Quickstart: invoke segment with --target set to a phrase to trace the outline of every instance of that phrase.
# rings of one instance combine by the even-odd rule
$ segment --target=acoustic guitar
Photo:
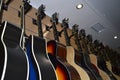
[[[74,24],[76,25],[73,25],[72,29],[74,36],[76,42],[75,42],[78,48],[78,51],[81,56],[81,58],[80,62],[78,61],[76,61],[77,64],[89,71],[89,74],[92,79],[93,80],[102,80],[101,76],[99,76],[99,74],[94,70],[98,70],[97,69],[94,65],[94,68],[90,61],[89,55],[88,54],[88,50],[87,52],[84,48],[83,50],[83,45],[85,45],[80,42],[81,41],[80,36],[79,34],[78,36],[78,25]]]
[[[57,78],[55,70],[52,63],[51,62],[48,55],[47,51],[46,47],[47,49],[46,45],[46,41],[43,37],[42,25],[41,20],[45,17],[45,13],[44,12],[45,7],[46,6],[42,5],[38,8],[37,18],[38,32],[39,37],[38,37],[31,35],[30,39],[31,41],[30,40],[31,48],[30,46],[32,54],[34,55],[34,60],[35,58],[38,67],[39,73],[39,79],[36,80],[57,80]]]
[[[4,55],[5,57],[4,53],[5,53],[4,49],[4,45],[2,44],[2,40],[0,40],[0,52],[1,50],[0,55],[0,65],[1,63],[0,70],[0,79],[1,79],[3,72],[4,68],[3,70],[4,64]],[[2,21],[3,9],[4,9],[3,6],[4,0],[0,0],[0,38],[2,36],[2,32],[4,28],[2,27],[1,26]],[[2,25],[3,27],[3,24]]]
[[[117,75],[120,76],[120,54],[116,51],[110,51],[112,52],[111,55],[114,55],[114,59],[113,57],[111,61],[113,62],[111,62],[112,66],[111,65],[112,69],[112,72]],[[116,54],[116,55],[115,56],[115,54]],[[114,62],[114,60],[115,60],[115,61]]]
[[[28,56],[29,64],[29,80],[41,80],[41,79],[40,76],[41,78],[40,71],[40,70],[36,59],[34,54],[33,47],[33,41],[34,43],[32,36],[28,37],[27,35],[23,36],[25,37],[25,40],[23,42],[23,46],[25,43],[25,48],[27,56]],[[29,7],[33,8],[32,7],[32,6],[28,4],[30,3],[24,3],[27,4],[30,6],[26,6],[25,5],[24,9],[29,9],[30,11],[30,8]],[[26,11],[28,11],[28,10],[24,10],[24,13],[22,14],[26,14]],[[25,25],[25,20],[23,23],[24,27]],[[25,32],[24,34],[26,34]],[[24,18],[25,18],[25,17],[24,16]],[[25,31],[25,30],[24,29],[24,31]],[[31,43],[31,41],[32,41],[32,42]]]
[[[94,43],[96,47],[97,52],[96,50],[97,54],[98,58],[97,56],[98,60],[98,67],[108,74],[111,80],[117,80],[113,75],[108,69],[106,64],[105,59],[103,55],[104,54],[102,48],[102,44],[99,44],[101,43],[97,40],[95,40]]]
[[[110,58],[106,55],[108,54],[106,50],[105,49],[105,45],[104,47],[103,43],[100,43],[102,50],[101,48],[102,54],[100,55],[102,55],[106,63],[106,66],[107,68],[111,73],[114,79],[115,77],[117,80],[120,79],[120,77],[118,75],[114,74],[112,70],[112,66],[115,66],[117,62],[117,53],[112,53],[115,51],[111,51],[110,56],[112,56],[111,61]],[[119,56],[118,55],[118,57],[119,57]],[[113,59],[113,60],[112,61],[112,59]],[[111,65],[111,63],[112,63],[112,64]],[[110,67],[111,67],[111,68],[110,69]]]
[[[2,24],[1,28],[3,28],[1,36],[1,40],[2,44],[4,47],[1,54],[3,54],[5,55],[1,58],[5,58],[3,60],[4,62],[3,67],[3,71],[2,75],[1,80],[28,80],[29,74],[29,69],[28,58],[22,46],[21,45],[23,37],[23,27],[22,29],[18,28],[19,27],[9,22],[5,21]],[[24,6],[23,4],[22,8],[22,10]],[[24,5],[24,2],[23,3]]]
[[[120,57],[119,53],[116,53],[118,52],[112,49],[109,49],[109,51],[105,53],[108,53],[106,55],[110,56],[109,57],[107,63],[109,60],[111,64],[111,68],[109,70],[113,72],[115,74],[119,76],[120,76]],[[107,65],[107,67],[108,67],[108,66]]]
[[[62,25],[64,31],[64,35],[66,40],[66,47],[67,51],[66,58],[67,62],[75,68],[79,74],[81,78],[81,80],[90,80],[90,78],[86,71],[81,67],[75,63],[75,54],[76,54],[74,49],[71,45],[70,43],[70,39],[72,35],[70,36],[68,36],[67,30],[69,27],[68,23],[68,19],[65,18],[64,20],[63,18]]]
[[[114,64],[115,62],[116,64],[118,60],[119,62],[119,57],[120,57],[117,53],[113,53],[115,52],[111,49],[110,51],[110,48],[108,46],[104,46],[104,50],[106,54],[104,54],[106,62],[107,67],[111,72],[117,79],[118,80],[120,79],[120,76],[119,76],[114,73],[113,74],[112,67]],[[113,57],[117,60],[112,60],[112,58]],[[110,56],[111,56],[111,57],[110,58]],[[119,63],[118,62],[118,64],[119,64]],[[119,71],[119,70],[118,69],[118,71]]]
[[[117,75],[120,76],[120,54],[116,51],[114,51],[112,50],[110,55],[114,57],[115,58],[110,58],[111,60],[111,65],[112,63],[111,69],[112,67],[112,72]]]
[[[62,33],[58,33],[56,26],[56,25],[58,22],[58,14],[56,13],[55,12],[52,16],[52,24],[53,32],[55,40],[48,41],[47,47],[48,45],[48,50],[49,56],[52,58],[50,58],[52,62],[53,63],[55,68],[56,68],[56,71],[58,76],[58,80],[81,80],[80,76],[74,67],[69,64],[66,59],[66,53],[67,55],[65,46],[59,43],[59,35]],[[64,56],[59,56],[59,54],[64,54]]]
[[[94,48],[94,44],[92,42],[92,35],[89,34],[85,37],[87,38],[86,41],[89,53],[91,63],[95,65],[99,71],[100,76],[104,79],[102,80],[111,80],[110,77],[106,74],[107,73],[102,70],[97,66],[98,64],[97,60],[98,62],[97,57],[95,54],[96,54]]]

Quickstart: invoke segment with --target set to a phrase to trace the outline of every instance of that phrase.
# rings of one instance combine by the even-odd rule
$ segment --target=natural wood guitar
[[[82,59],[78,60],[77,58],[76,63],[85,69],[89,75],[89,76],[91,79],[92,80],[101,80],[101,77],[95,75],[97,74],[93,71],[93,69],[94,71],[93,66],[90,61],[89,56],[87,52],[83,50],[81,46],[82,46],[80,42],[80,40],[78,36],[78,26],[76,23],[74,26],[73,24],[72,31],[74,35],[75,41],[75,42],[77,46],[78,50],[78,53],[82,56],[80,58]]]
[[[117,53],[113,53],[115,52],[107,46],[105,46],[101,44],[101,46],[103,46],[104,55],[103,53],[104,57],[104,60],[105,58],[107,68],[110,70],[114,77],[115,76],[117,79],[118,80],[120,79],[120,76],[117,75],[113,73],[112,68],[112,64],[111,63],[112,61],[114,65],[115,62],[115,65],[118,59],[117,58]],[[115,59],[117,60],[112,60]],[[111,56],[113,57],[110,57]]]
[[[97,40],[94,41],[95,47],[94,49],[96,50],[97,57],[98,55],[98,64],[99,68],[103,70],[103,71],[107,73],[107,75],[111,78],[109,79],[116,80],[117,80],[110,70],[108,69],[106,63],[104,54],[105,54],[103,51],[103,47],[101,43]]]
[[[91,63],[95,65],[99,71],[99,73],[103,79],[104,80],[111,80],[110,77],[106,74],[107,73],[102,70],[96,65],[98,64],[97,60],[98,62],[97,57],[95,54],[95,51],[93,46],[95,45],[92,43],[92,35],[87,35],[86,38],[87,38],[86,41],[89,53]]]
[[[64,20],[63,18],[62,25],[63,29],[65,38],[66,40],[66,49],[67,53],[66,58],[67,62],[75,68],[78,72],[81,78],[81,80],[90,80],[90,78],[86,71],[81,67],[75,63],[75,53],[76,55],[75,50],[71,45],[70,42],[70,37],[69,37],[67,32],[67,28],[69,28],[68,21],[69,20],[65,18]]]

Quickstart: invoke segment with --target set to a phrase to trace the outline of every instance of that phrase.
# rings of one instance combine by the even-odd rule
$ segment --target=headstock
[[[77,38],[78,34],[78,29],[79,25],[75,24],[72,26],[72,34],[76,36]]]
[[[62,21],[61,27],[63,27],[63,29],[62,30],[58,32],[58,36],[62,37],[61,36],[62,32],[68,28],[69,27],[68,22],[69,24],[69,18],[64,18]],[[67,31],[66,30],[66,32],[67,32]]]
[[[52,16],[51,22],[57,24],[58,24],[59,17],[59,13],[55,12]]]
[[[99,47],[99,40],[94,40],[94,43],[96,48]]]
[[[38,9],[37,16],[41,18],[39,19],[42,19],[46,16],[45,11],[45,5],[42,4]]]
[[[0,0],[0,24],[1,26],[3,15],[3,10],[8,10],[8,5],[13,1],[11,0]]]
[[[69,18],[64,18],[62,21],[62,25],[61,25],[64,29],[69,28],[68,22],[69,24]]]
[[[72,45],[70,43],[70,37],[68,36],[67,29],[69,27],[68,22],[69,22],[69,18],[64,18],[62,21],[62,25],[64,33],[64,34],[66,41],[66,45],[68,46]]]
[[[96,54],[95,47],[94,43],[93,45],[92,35],[88,34],[86,37],[88,48],[93,54]]]
[[[32,5],[30,5],[30,1],[29,0],[24,0],[22,1],[22,5],[20,7],[21,8],[21,11],[18,11],[18,17],[21,17],[21,16],[23,13],[22,12],[24,12],[24,14],[27,14],[32,9]],[[22,8],[24,7],[24,11],[23,10]],[[22,14],[21,13],[22,13]]]
[[[51,19],[53,31],[54,37],[56,41],[59,41],[59,37],[60,33],[57,31],[56,24],[58,24],[58,15],[60,15],[56,12],[52,15],[52,19]]]
[[[80,26],[76,24],[72,26],[72,33],[74,36],[75,40],[75,44],[76,44],[79,51],[82,52],[82,50],[80,42],[78,36],[78,26]]]
[[[1,5],[0,10],[1,12],[1,9],[6,10],[8,10],[8,5],[14,0],[1,0],[0,3]],[[2,4],[3,4],[3,5],[2,6]]]
[[[81,29],[79,32],[79,37],[81,38],[85,38],[86,36],[85,29]]]
[[[94,41],[92,39],[92,35],[88,34],[87,36],[87,40],[90,42]]]

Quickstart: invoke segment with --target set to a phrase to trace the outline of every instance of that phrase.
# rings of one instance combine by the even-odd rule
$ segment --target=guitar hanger
[[[25,0],[27,1],[23,0],[24,2],[24,14],[26,14],[32,9],[32,5],[28,4],[30,3],[30,0]],[[18,17],[20,17],[21,13],[20,15],[20,11],[18,11]],[[21,9],[21,6],[20,7]]]
[[[13,1],[11,0],[1,0],[0,3],[0,25],[2,23],[3,11],[4,10],[8,11],[6,10],[8,10],[8,5]]]

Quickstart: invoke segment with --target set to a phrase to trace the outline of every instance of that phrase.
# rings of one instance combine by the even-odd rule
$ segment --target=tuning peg
[[[53,26],[49,27],[48,25],[45,25],[46,29],[46,31],[50,31],[50,30],[52,27]]]
[[[89,35],[88,33],[87,38],[90,42],[94,41],[92,39],[92,35],[90,33]]]

